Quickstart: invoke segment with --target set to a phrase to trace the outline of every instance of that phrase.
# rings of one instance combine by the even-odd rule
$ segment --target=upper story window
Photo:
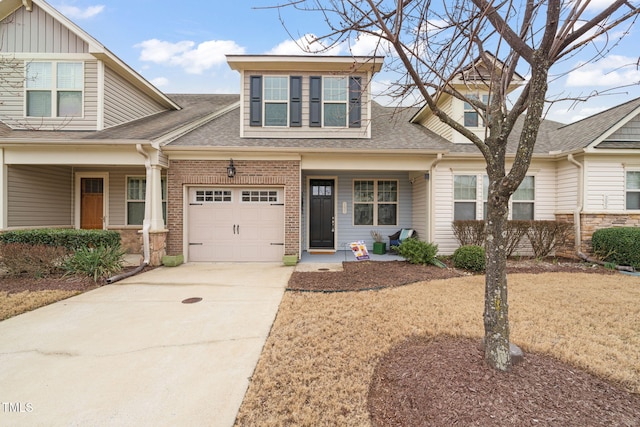
[[[26,117],[77,117],[82,116],[82,106],[84,79],[82,62],[31,62],[26,64]]]
[[[323,126],[328,127],[347,127],[347,104],[348,80],[343,77],[324,77],[323,100]]]
[[[484,127],[485,125],[480,115],[472,105],[468,102],[464,102],[464,127]],[[488,95],[482,95],[482,101],[484,104],[488,104],[489,99]],[[479,100],[480,98],[476,95],[467,95],[467,98],[472,99]]]
[[[288,120],[289,83],[288,77],[265,76],[264,81],[264,126],[287,126]]]
[[[626,171],[626,210],[640,210],[640,171]]]

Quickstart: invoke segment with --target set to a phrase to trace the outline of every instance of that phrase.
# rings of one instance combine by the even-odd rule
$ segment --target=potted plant
[[[371,236],[372,236],[374,240],[373,247],[373,253],[382,255],[386,253],[386,243],[382,241],[384,240],[382,236],[379,232],[375,230],[371,230]]]

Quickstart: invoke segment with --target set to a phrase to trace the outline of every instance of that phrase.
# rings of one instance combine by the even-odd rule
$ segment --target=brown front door
[[[103,187],[104,185],[103,178],[81,178],[81,221],[80,228],[85,229],[103,229],[103,209],[104,197]]]

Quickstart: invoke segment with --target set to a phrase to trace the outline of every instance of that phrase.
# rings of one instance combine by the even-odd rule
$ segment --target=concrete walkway
[[[171,268],[159,268],[13,318],[0,322],[0,425],[103,426],[229,426],[233,424],[250,379],[274,319],[292,268],[276,264],[192,264]],[[187,298],[203,298],[198,303],[183,303]]]

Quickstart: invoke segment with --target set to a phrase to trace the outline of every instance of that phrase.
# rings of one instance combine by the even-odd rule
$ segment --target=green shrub
[[[21,275],[25,275],[35,278],[40,278],[51,274],[58,270],[63,259],[69,252],[64,248],[58,246],[38,245],[34,245],[23,243],[5,243],[0,245],[0,256],[2,263],[6,269],[8,274],[16,276]]]
[[[402,241],[398,248],[398,254],[407,260],[410,264],[434,264],[438,250],[438,246],[435,244],[426,242],[413,238],[409,238]]]
[[[92,277],[96,283],[99,278],[106,278],[122,270],[124,261],[123,257],[126,252],[118,246],[100,246],[93,248],[82,248],[78,250],[72,255],[66,258],[61,266],[67,274],[86,275]]]
[[[485,260],[485,251],[483,247],[476,245],[466,245],[458,248],[452,255],[452,261],[455,267],[461,269],[477,272],[481,272],[485,270],[486,261]]]
[[[0,243],[23,243],[33,245],[42,245],[63,247],[70,251],[74,251],[81,248],[105,246],[115,247],[120,245],[120,235],[117,231],[103,230],[63,229],[32,229],[30,230],[22,230],[8,231],[0,234]]]
[[[614,227],[595,231],[592,237],[592,241],[593,253],[605,261],[619,265],[631,266],[637,269],[640,269],[640,227]]]

